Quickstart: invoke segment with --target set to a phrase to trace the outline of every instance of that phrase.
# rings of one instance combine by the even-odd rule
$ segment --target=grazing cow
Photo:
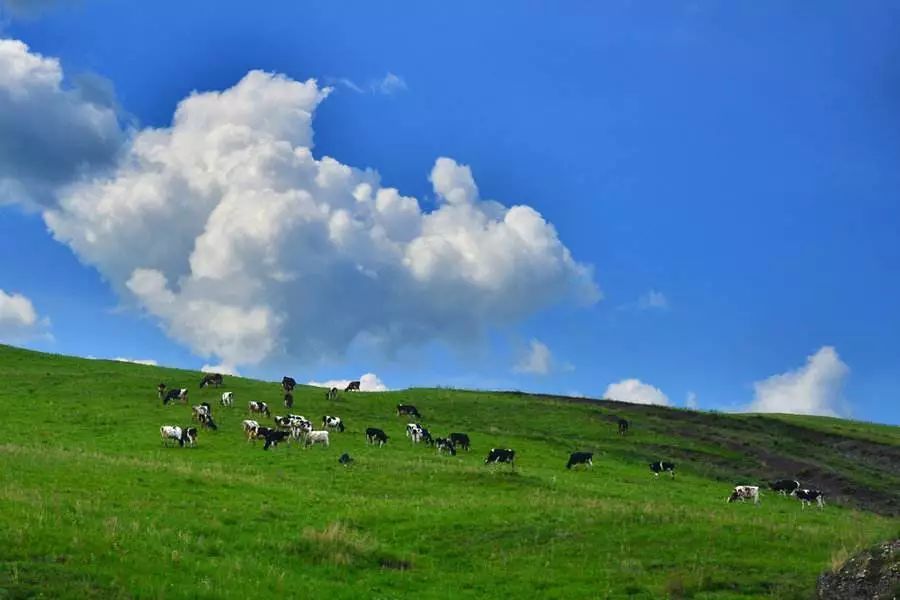
[[[504,449],[492,448],[489,453],[484,462],[485,464],[494,463],[508,463],[512,466],[514,466],[515,451],[511,449]]]
[[[223,383],[223,375],[218,373],[213,373],[204,375],[200,383],[200,389],[210,385],[217,387],[221,386]]]
[[[434,445],[435,441],[427,428],[421,427],[419,437],[421,442],[423,442],[427,445]]]
[[[282,385],[283,391],[288,392],[292,392],[296,385],[296,381],[291,377],[285,376],[282,380]]]
[[[335,387],[331,387],[326,393],[326,399],[329,400],[333,400],[337,399],[338,395],[338,389]]]
[[[659,461],[650,464],[649,466],[655,477],[658,477],[661,472],[668,472],[673,479],[675,475],[675,464],[670,462]]]
[[[233,407],[234,397],[234,392],[224,392],[221,397],[221,406]]]
[[[192,408],[192,420],[201,420],[201,417],[211,414],[209,403],[204,402],[199,405],[194,405]]]
[[[178,426],[164,425],[160,427],[160,432],[164,445],[168,446],[169,440],[174,440],[178,442],[180,447],[183,447],[186,443],[193,447],[197,439],[197,429],[193,427],[186,428],[182,428]]]
[[[400,416],[404,415],[413,416],[421,419],[422,417],[418,411],[415,406],[411,405],[397,404],[397,415]]]
[[[451,440],[447,438],[438,438],[434,440],[434,444],[439,453],[447,452],[452,456],[456,456],[456,451],[455,446]]]
[[[345,389],[345,392],[356,391],[360,391],[360,381],[352,381],[350,382],[349,382]]]
[[[177,400],[186,403],[188,398],[188,390],[184,388],[178,389],[171,389],[165,392],[160,394],[162,398],[164,406],[171,402],[173,402]]]
[[[566,465],[567,470],[575,466],[582,464],[592,468],[592,462],[593,452],[572,452]]]
[[[288,438],[290,432],[270,430],[265,434],[265,443],[263,449],[268,451],[269,447],[277,446],[278,443]]]
[[[617,420],[618,432],[620,435],[624,435],[628,432],[630,424],[625,418],[620,418]]]
[[[284,394],[284,397],[283,404],[285,408],[291,409],[292,408],[294,403],[294,399],[292,393],[288,392]]]
[[[769,484],[770,489],[783,495],[794,494],[792,493],[800,488],[799,482],[795,480],[781,479]]]
[[[329,432],[324,430],[315,430],[307,433],[305,437],[305,445],[308,447],[315,444],[322,444],[326,447],[329,447]]]
[[[752,500],[754,504],[759,504],[759,486],[739,485],[735,486],[731,494],[727,499],[728,504],[738,500],[743,501],[748,500]]]
[[[420,437],[422,429],[422,426],[416,423],[408,423],[406,427],[406,436],[411,439],[412,443],[417,443],[420,441]]]
[[[346,467],[351,465],[350,464],[354,461],[353,460],[348,453],[343,453],[339,458],[338,460],[340,464]]]
[[[380,447],[386,444],[388,440],[388,437],[383,430],[377,428],[369,427],[365,432],[367,444],[375,444],[377,443]]]
[[[801,508],[805,508],[806,505],[811,505],[814,501],[820,509],[824,509],[824,496],[822,492],[818,490],[802,489],[796,489],[791,493],[801,501]]]
[[[265,414],[269,418],[271,415],[269,408],[265,402],[257,401],[250,401],[248,404],[248,409],[249,413]]]
[[[258,426],[254,431],[253,429],[250,439],[254,441],[261,438],[264,439],[271,433],[277,431],[275,429],[263,426]]]
[[[465,433],[450,433],[449,436],[450,441],[457,447],[464,449],[468,452],[470,448],[470,443],[469,436]]]
[[[325,415],[322,420],[322,424],[323,428],[328,429],[336,429],[341,432],[344,432],[345,427],[340,417]]]
[[[252,440],[256,435],[257,430],[259,427],[259,423],[254,420],[247,419],[242,421],[242,427],[245,434],[247,435],[248,441]]]

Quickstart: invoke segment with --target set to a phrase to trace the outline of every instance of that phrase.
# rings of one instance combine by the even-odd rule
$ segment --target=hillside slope
[[[281,414],[279,384],[229,377],[221,390],[198,390],[199,373],[48,355],[0,346],[0,404],[3,408],[0,483],[0,597],[259,597],[262,591],[286,596],[395,598],[415,594],[418,598],[587,597],[808,598],[813,592],[817,575],[849,552],[897,535],[899,429],[830,419],[717,414],[554,397],[432,389],[346,394],[329,403],[319,388],[298,387],[294,411],[318,422],[324,414],[339,414],[348,424],[346,433],[333,435],[331,448],[279,447],[267,452],[245,440],[239,426],[248,400],[267,400]],[[191,402],[215,402],[222,389],[235,391],[235,409],[213,408],[220,431],[201,434],[197,449],[163,448],[158,426],[189,423],[190,409],[182,405],[163,407],[154,390],[159,382],[190,388]],[[794,475],[829,492],[827,509],[802,511],[795,500],[765,493],[760,507],[724,503],[731,485]],[[399,402],[415,403],[433,434],[467,431],[474,450],[449,458],[409,442],[394,407]],[[483,457],[492,445],[517,449],[517,469],[484,466]],[[596,452],[593,471],[567,472],[563,465],[573,449]],[[653,479],[646,463],[669,458],[678,463],[678,477]],[[366,447],[362,431],[368,426],[382,427],[392,438],[385,448]],[[626,416],[633,424],[629,436],[616,435],[615,416]],[[345,470],[336,460],[348,451],[356,462]]]

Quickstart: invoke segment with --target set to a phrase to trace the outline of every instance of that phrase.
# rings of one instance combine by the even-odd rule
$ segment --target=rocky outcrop
[[[837,571],[824,573],[818,580],[816,597],[821,600],[900,600],[900,538],[861,552],[853,556]]]

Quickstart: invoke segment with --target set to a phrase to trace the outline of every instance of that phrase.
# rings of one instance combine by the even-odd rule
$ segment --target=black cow
[[[377,443],[380,447],[387,443],[388,437],[383,430],[376,428],[370,427],[366,429],[365,434],[367,443]]]
[[[824,495],[820,490],[798,489],[791,493],[800,500],[802,508],[815,502],[820,509],[824,508]]]
[[[650,463],[650,469],[654,474],[655,477],[658,477],[661,472],[668,472],[673,479],[675,475],[675,464],[670,462],[658,461],[659,462]]]
[[[175,388],[167,391],[163,394],[160,394],[162,398],[164,406],[173,401],[180,400],[186,403],[188,395],[188,390],[183,388]]]
[[[355,391],[360,391],[360,381],[352,381],[350,382],[349,382],[345,389],[346,392]]]
[[[795,480],[781,479],[769,484],[770,489],[783,495],[791,494],[800,488],[799,482]]]
[[[485,464],[494,463],[508,463],[514,467],[514,463],[515,451],[511,449],[502,449],[492,448],[489,453],[484,462]]]
[[[582,464],[592,467],[592,462],[593,452],[572,452],[566,465],[566,469],[570,469],[574,466]]]
[[[284,401],[283,403],[285,408],[292,408],[294,403],[294,399],[292,393],[288,392],[284,394]]]
[[[218,373],[212,373],[204,375],[200,383],[200,388],[203,388],[209,385],[214,385],[212,386],[218,387],[223,384],[223,375]]]
[[[397,415],[399,416],[406,415],[413,416],[418,418],[422,418],[415,406],[411,405],[397,404]]]
[[[427,428],[420,426],[420,440],[427,445],[434,445],[435,441]]]
[[[624,435],[628,432],[630,425],[627,420],[623,418],[619,418],[617,421],[618,428],[618,432],[620,435]]]
[[[252,437],[253,440],[260,439],[265,439],[269,434],[277,431],[275,429],[263,426],[258,426],[254,431]]]
[[[339,458],[339,463],[345,466],[345,467],[350,465],[353,461],[353,460],[348,453],[343,453]]]
[[[285,392],[292,392],[296,385],[296,381],[291,377],[285,376],[282,380],[282,387]]]
[[[451,440],[447,438],[437,438],[434,442],[436,449],[440,452],[447,452],[452,456],[456,456],[456,451],[455,446]]]
[[[265,435],[265,443],[263,449],[266,450],[271,446],[277,446],[278,443],[288,438],[291,432],[283,431],[270,431]]]
[[[465,433],[450,433],[449,436],[450,441],[457,447],[461,448],[469,452],[470,446],[470,441],[469,436]]]

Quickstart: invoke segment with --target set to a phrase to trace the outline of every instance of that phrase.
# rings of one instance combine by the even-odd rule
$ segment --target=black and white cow
[[[739,500],[742,502],[746,500],[752,500],[754,504],[759,504],[760,500],[759,495],[759,486],[743,485],[739,485],[734,487],[733,491],[727,499],[727,503],[731,503]]]
[[[185,388],[177,388],[166,391],[160,391],[160,396],[165,406],[170,402],[179,401],[186,403],[188,398],[188,390]]]
[[[223,375],[219,373],[210,373],[203,376],[200,383],[200,387],[201,389],[210,385],[217,387],[221,386],[223,383]]]
[[[484,462],[485,464],[496,463],[508,463],[514,466],[515,451],[511,449],[504,449],[492,448],[489,453]]]
[[[406,435],[413,443],[417,443],[422,440],[420,439],[422,428],[421,424],[415,423],[408,423],[406,427]]]
[[[326,399],[329,400],[335,400],[338,396],[338,389],[335,387],[331,387],[326,393]]]
[[[323,429],[336,429],[340,432],[344,432],[345,428],[344,424],[341,418],[336,416],[324,415],[322,421],[322,425]]]
[[[268,417],[272,416],[271,415],[268,405],[264,402],[258,401],[250,401],[248,404],[248,412],[252,414],[254,413],[259,414],[264,414]]]
[[[630,425],[627,420],[623,418],[620,418],[617,420],[618,432],[620,435],[624,435],[628,432]]]
[[[649,464],[650,469],[654,474],[655,477],[658,477],[661,472],[668,472],[673,479],[675,475],[675,464],[670,462],[660,461]]]
[[[199,405],[194,405],[192,408],[192,420],[200,420],[201,415],[207,415],[211,414],[211,409],[209,403],[204,402]]]
[[[435,441],[432,436],[430,432],[427,428],[421,427],[419,435],[420,441],[427,445],[432,446],[434,445]]]
[[[378,444],[380,447],[386,444],[388,440],[388,437],[383,430],[376,428],[371,427],[367,428],[365,433],[366,437],[367,444]]]
[[[178,442],[180,447],[183,447],[186,443],[193,447],[197,439],[197,429],[193,427],[183,428],[178,426],[166,425],[160,426],[160,434],[164,445],[168,446],[170,440],[174,440]]]
[[[418,411],[415,406],[411,405],[397,404],[397,416],[407,415],[416,417],[421,419],[422,417]]]
[[[783,495],[789,495],[800,488],[800,484],[797,480],[781,479],[769,484],[770,489]]]
[[[227,407],[233,407],[234,399],[234,392],[224,392],[221,396],[221,405]]]
[[[797,489],[792,492],[792,494],[801,501],[801,508],[805,508],[806,505],[811,505],[814,501],[820,509],[824,509],[824,495],[820,490],[802,489]]]
[[[461,433],[455,432],[449,434],[449,440],[453,443],[455,447],[462,448],[468,452],[470,448],[470,441],[469,436],[465,433]]]
[[[271,428],[263,426],[259,426],[251,432],[249,439],[250,441],[254,441],[258,439],[264,439],[271,433],[278,430]]]
[[[456,450],[455,446],[452,441],[448,438],[435,438],[434,443],[435,447],[439,453],[448,453],[452,456],[456,456]]]
[[[277,446],[278,443],[288,438],[290,433],[286,431],[269,430],[265,435],[265,442],[263,450],[268,450],[270,447]]]
[[[285,408],[292,409],[294,402],[294,398],[292,393],[286,392],[284,395],[283,404]]]
[[[585,465],[592,468],[592,462],[593,452],[572,452],[566,465],[566,469],[570,469],[574,466],[581,465]]]
[[[296,385],[296,381],[291,377],[285,376],[282,380],[282,387],[284,392],[292,392]]]
[[[355,391],[360,391],[360,386],[361,382],[359,381],[350,381],[346,387],[344,391],[346,392]]]
[[[242,421],[242,427],[245,434],[247,435],[248,441],[250,441],[255,438],[257,431],[259,427],[259,423],[254,420],[247,419]]]

